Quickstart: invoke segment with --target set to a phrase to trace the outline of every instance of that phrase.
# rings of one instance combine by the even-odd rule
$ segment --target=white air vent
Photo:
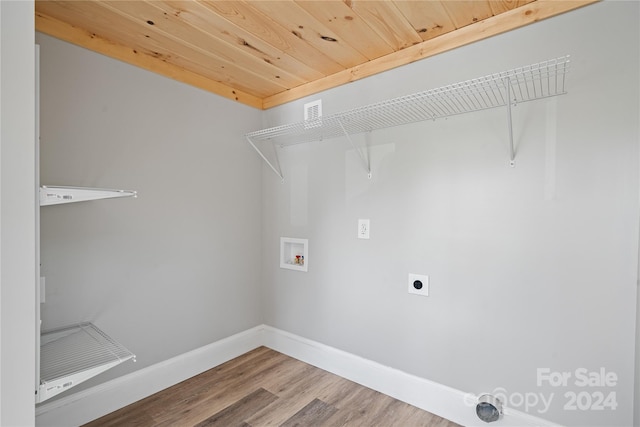
[[[306,129],[318,127],[322,126],[322,119],[321,121],[322,113],[322,103],[321,99],[314,101],[304,104],[304,115],[305,127]]]

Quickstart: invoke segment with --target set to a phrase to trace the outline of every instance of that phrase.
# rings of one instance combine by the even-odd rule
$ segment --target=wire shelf
[[[255,144],[261,141],[269,141],[280,147],[350,135],[422,121],[438,119],[471,112],[495,108],[560,95],[566,93],[565,85],[570,59],[566,56],[498,73],[376,103],[309,121],[283,125],[247,133],[246,138],[278,175],[282,177],[281,173],[269,162]]]
[[[131,359],[135,360],[136,356],[91,323],[83,323],[53,330],[42,333],[40,351],[40,391],[39,401],[43,401],[119,364]]]

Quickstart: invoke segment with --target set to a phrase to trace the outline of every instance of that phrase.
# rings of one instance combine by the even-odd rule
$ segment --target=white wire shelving
[[[119,364],[132,359],[135,363],[135,355],[91,323],[82,323],[41,333],[40,356],[40,386],[37,401],[42,402],[60,393]]]
[[[349,136],[361,133],[423,121],[434,120],[467,113],[506,106],[510,149],[510,165],[514,165],[515,157],[512,130],[511,107],[515,104],[566,94],[565,83],[571,57],[565,56],[498,73],[376,103],[312,120],[278,126],[252,132],[245,135],[247,140],[262,158],[279,177],[284,180],[277,154],[277,148],[298,144],[345,136],[360,156],[367,173],[371,178],[371,172],[368,160],[355,146]],[[272,143],[275,159],[272,163],[257,145],[263,142]]]
[[[135,360],[135,355],[94,325],[86,322],[39,333],[40,326],[38,324],[39,348],[36,357],[37,372],[39,376],[36,393],[36,403],[41,403],[103,372],[131,359]],[[138,197],[135,191],[105,189],[82,187],[43,186],[39,190],[39,198],[40,206],[44,206],[112,198]]]

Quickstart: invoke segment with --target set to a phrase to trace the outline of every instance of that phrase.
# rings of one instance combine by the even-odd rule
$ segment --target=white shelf
[[[40,206],[44,206],[85,201],[113,198],[130,197],[137,197],[137,193],[134,191],[105,189],[82,187],[45,186],[44,186],[40,187]]]
[[[246,139],[279,177],[283,178],[275,148],[344,136],[351,142],[350,135],[427,120],[433,120],[466,113],[507,106],[512,165],[514,160],[513,144],[511,130],[511,105],[524,102],[565,94],[565,79],[569,66],[569,56],[566,56],[446,86],[388,100],[328,116],[315,119],[312,127],[305,121],[256,131],[246,134]],[[269,161],[263,151],[258,148],[259,142],[272,142],[276,158],[274,162]],[[368,160],[356,149],[362,159],[365,168],[370,175]]]
[[[281,237],[280,242],[280,268],[288,269],[305,272],[308,272],[308,239]]]
[[[62,392],[119,364],[131,359],[135,360],[135,355],[103,332],[90,322],[74,325],[41,333],[40,356],[40,385],[36,402],[42,402]]]

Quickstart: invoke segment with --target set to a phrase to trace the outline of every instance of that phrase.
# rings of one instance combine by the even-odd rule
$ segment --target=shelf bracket
[[[254,143],[249,136],[245,136],[247,140],[254,149],[260,156],[268,165],[277,176],[280,177],[282,183],[284,183],[284,178],[281,170],[277,153],[276,145],[272,142],[274,150],[275,160],[276,165],[269,161],[265,155],[262,152]]]
[[[137,197],[137,192],[133,191],[108,189],[81,187],[54,186],[42,185],[39,190],[39,202],[40,206],[45,206],[95,200],[128,197]]]
[[[506,77],[504,80],[506,86],[507,102],[507,111],[508,131],[509,137],[510,159],[510,166],[513,167],[515,166],[515,153],[513,137],[512,121],[511,104],[511,89],[510,78]]]
[[[366,172],[369,179],[372,177],[370,165],[368,158],[369,157],[365,158],[361,150],[356,147],[348,133],[343,126],[342,122],[338,117],[337,121],[342,131],[349,142],[358,155],[362,163],[362,165]]]

